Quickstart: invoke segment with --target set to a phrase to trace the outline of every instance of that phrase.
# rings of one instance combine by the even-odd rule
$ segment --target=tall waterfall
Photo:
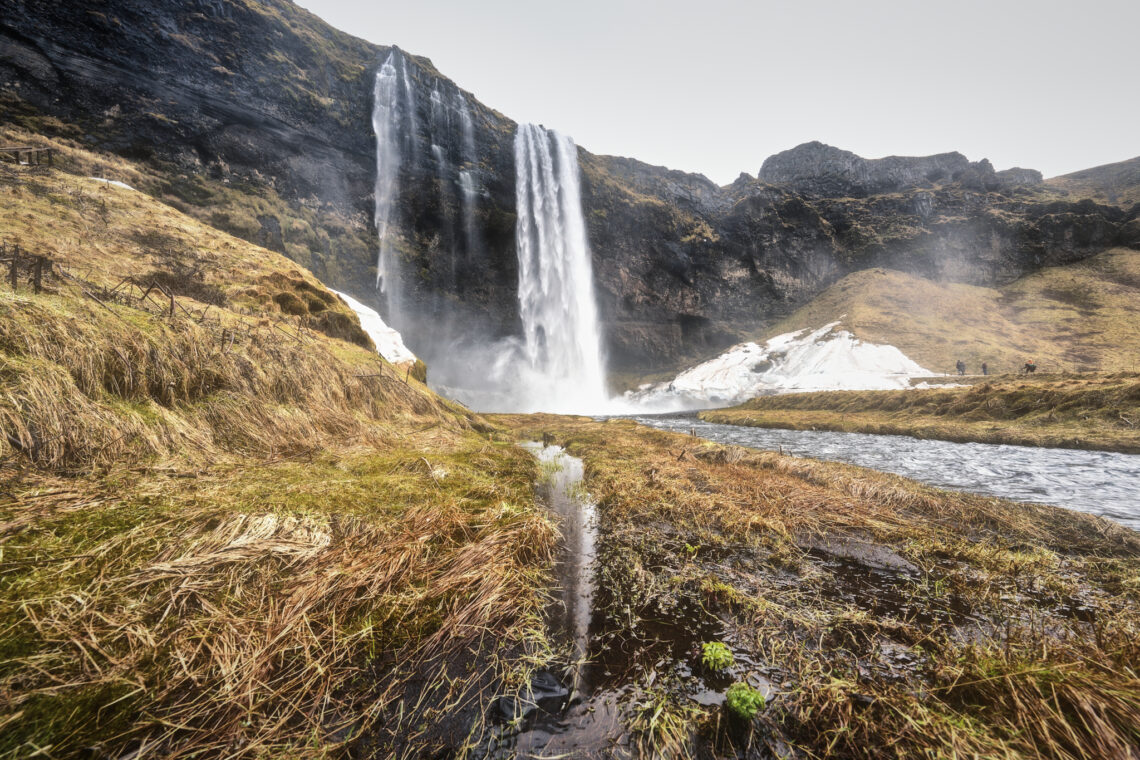
[[[534,411],[595,412],[608,408],[590,256],[580,202],[577,149],[571,139],[534,125],[520,125],[514,141],[517,209],[518,301],[523,335],[503,335],[510,326],[482,319],[494,306],[465,298],[475,271],[499,264],[480,225],[479,205],[485,191],[486,163],[480,158],[477,127],[483,114],[471,110],[466,97],[455,85],[418,66],[415,60],[393,47],[375,73],[373,123],[377,143],[374,220],[379,239],[376,278],[383,320],[401,332],[409,347],[428,362],[433,387],[482,411]]]
[[[410,140],[414,149],[416,137],[414,92],[408,78],[406,61],[399,49],[393,49],[375,75],[372,122],[377,142],[374,211],[374,221],[379,239],[379,247],[377,261],[376,286],[386,298],[388,322],[397,322],[400,309],[400,260],[393,247],[389,232],[393,207],[399,192],[399,172],[403,156],[402,143]],[[411,127],[406,134],[401,134],[401,124],[407,118]]]
[[[538,386],[526,389],[544,410],[589,412],[603,409],[606,399],[605,378],[590,255],[581,208],[576,144],[569,138],[536,125],[520,125],[515,137],[517,221],[516,236],[519,271],[518,297],[523,328],[525,358],[533,375],[527,381]]]
[[[461,160],[465,168],[459,172],[459,183],[462,194],[462,213],[466,256],[469,260],[481,254],[481,243],[476,218],[479,191],[477,174],[474,167],[477,159],[473,121],[464,96],[460,91],[457,95],[457,102],[460,119],[462,143]]]

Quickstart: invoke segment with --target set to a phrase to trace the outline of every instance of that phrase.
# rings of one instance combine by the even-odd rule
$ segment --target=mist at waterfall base
[[[493,328],[457,296],[466,286],[460,273],[487,254],[478,221],[482,163],[471,111],[464,92],[420,66],[415,60],[393,47],[376,71],[372,123],[377,140],[374,221],[379,240],[375,285],[385,320],[429,366],[429,381],[434,389],[479,411],[546,411],[596,413],[604,411],[608,402],[590,255],[581,208],[576,146],[570,138],[534,125],[520,125],[514,138],[517,214],[516,223],[518,322],[511,335],[491,334]],[[406,182],[429,188],[428,200],[440,210],[430,266],[443,285],[425,288],[419,267],[404,258],[408,231],[399,200],[414,190]]]
[[[451,342],[446,355],[433,363],[437,389],[480,411],[603,413],[613,406],[607,393],[590,254],[581,207],[576,146],[570,138],[534,125],[520,124],[514,140],[516,170],[518,294],[522,334],[481,345],[476,341]]]

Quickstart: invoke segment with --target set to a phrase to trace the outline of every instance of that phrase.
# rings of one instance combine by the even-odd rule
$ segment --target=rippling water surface
[[[726,425],[702,421],[693,415],[635,417],[638,422],[652,427],[687,433],[693,429],[698,436],[720,443],[774,450],[782,448],[785,453],[854,464],[897,474],[940,487],[1069,508],[1110,518],[1133,529],[1140,529],[1140,455],[1107,452],[924,440],[908,437],[820,431],[799,431]]]

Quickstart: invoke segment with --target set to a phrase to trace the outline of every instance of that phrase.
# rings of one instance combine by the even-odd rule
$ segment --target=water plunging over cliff
[[[587,412],[603,411],[607,402],[591,264],[580,200],[577,149],[571,139],[534,125],[520,125],[513,141],[516,168],[518,299],[521,334],[506,336],[469,318],[479,307],[470,310],[461,298],[468,288],[463,274],[479,264],[489,249],[480,226],[479,209],[485,163],[479,156],[474,116],[462,91],[422,70],[414,59],[393,48],[375,74],[373,116],[376,144],[375,222],[379,240],[376,280],[383,320],[401,332],[411,348],[428,361],[432,386],[481,410]],[[408,221],[417,209],[427,209],[437,234],[428,238],[413,233]],[[415,255],[416,266],[402,273],[401,256]],[[459,301],[445,294],[460,294]]]
[[[585,412],[602,410],[606,402],[605,380],[591,262],[580,201],[577,148],[570,138],[534,125],[519,125],[515,140],[517,218],[516,237],[519,268],[519,305],[524,334],[524,355],[529,369],[526,394],[534,407],[550,411]]]
[[[379,239],[376,280],[376,285],[386,300],[388,321],[397,323],[400,309],[400,261],[393,248],[389,227],[394,204],[399,192],[399,173],[403,151],[401,143],[408,139],[415,145],[415,109],[414,92],[408,79],[406,62],[402,53],[394,48],[377,72],[375,79],[372,122],[377,142],[374,211],[374,221]],[[401,125],[406,119],[412,127],[402,133]]]

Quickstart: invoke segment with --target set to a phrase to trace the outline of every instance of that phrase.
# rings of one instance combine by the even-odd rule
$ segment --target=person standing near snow
[[[957,373],[961,376],[965,374],[965,370],[966,368],[965,363],[961,360],[957,360],[956,365]]]
[[[988,365],[985,361],[981,365],[981,371],[983,375],[984,376],[988,376]]]

